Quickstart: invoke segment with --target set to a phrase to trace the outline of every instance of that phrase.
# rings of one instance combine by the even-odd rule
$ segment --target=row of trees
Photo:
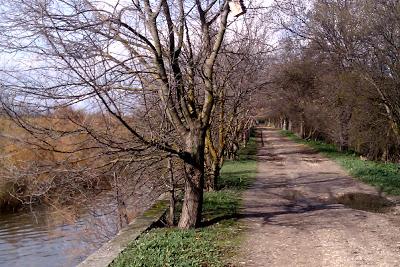
[[[400,21],[400,2],[393,0],[372,1],[352,0],[316,0],[306,4],[302,1],[282,1],[276,7],[280,13],[276,20],[279,27],[286,30],[281,39],[281,52],[277,54],[270,75],[272,84],[268,89],[269,100],[268,104],[272,108],[271,117],[284,128],[296,131],[302,138],[320,138],[336,144],[342,150],[351,149],[374,160],[395,161],[400,160],[400,60],[400,35],[399,31]]]
[[[270,49],[265,44],[266,28],[251,22],[257,21],[256,6],[251,3],[245,4],[254,13],[247,20],[230,15],[232,9],[239,15],[245,11],[242,1],[158,0],[112,1],[70,0],[65,1],[47,0],[1,1],[1,51],[14,55],[13,63],[2,69],[2,102],[7,115],[28,133],[32,145],[42,150],[63,155],[63,171],[74,177],[92,177],[113,177],[122,173],[128,182],[131,176],[136,182],[142,171],[152,178],[165,177],[166,183],[175,183],[168,174],[172,164],[184,180],[183,207],[178,227],[187,228],[198,226],[201,220],[203,188],[214,189],[223,161],[227,155],[235,155],[251,124],[252,111],[249,104],[253,94],[263,85],[255,79],[261,71],[264,55]],[[60,146],[58,142],[67,138],[74,143]],[[72,106],[84,111],[78,112],[67,108]],[[63,178],[75,184],[75,179]],[[74,163],[65,167],[65,161]],[[65,120],[55,124],[53,120]],[[82,171],[73,172],[77,167]]]
[[[274,1],[272,8],[262,6],[263,2],[179,0],[94,1],[90,0],[17,0],[1,2],[0,44],[6,64],[1,68],[2,80],[1,98],[6,115],[27,132],[25,143],[60,156],[46,156],[20,173],[19,177],[37,177],[36,181],[45,181],[44,174],[52,174],[53,188],[57,185],[76,185],[74,193],[105,179],[120,192],[121,185],[116,180],[137,183],[144,180],[149,187],[167,185],[172,188],[183,178],[184,198],[179,227],[187,228],[199,225],[201,217],[203,189],[214,190],[224,159],[234,157],[241,144],[246,140],[255,115],[255,107],[264,109],[269,117],[284,128],[296,131],[304,138],[321,138],[336,144],[343,150],[352,149],[373,159],[399,161],[400,133],[399,47],[400,5],[396,0],[369,1],[357,0]],[[278,32],[280,50],[273,50],[269,45],[272,29]],[[40,189],[50,189],[49,184],[35,182]],[[232,9],[237,16],[247,10],[247,15],[236,17],[232,15]],[[16,165],[10,160],[10,171]]]

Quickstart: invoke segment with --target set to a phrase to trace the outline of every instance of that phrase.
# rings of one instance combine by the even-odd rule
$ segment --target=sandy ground
[[[308,148],[280,136],[279,132],[268,128],[260,129],[263,133],[264,146],[259,149],[258,162],[258,173],[256,182],[244,195],[244,204],[241,213],[242,221],[246,228],[245,239],[236,261],[238,266],[400,266],[400,216],[393,212],[382,214],[350,209],[338,204],[327,204],[327,199],[349,192],[378,193],[375,189],[352,178],[335,163],[314,152]]]

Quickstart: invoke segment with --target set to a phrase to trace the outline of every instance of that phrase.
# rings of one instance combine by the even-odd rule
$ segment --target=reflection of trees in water
[[[76,187],[73,183],[65,184],[65,188],[52,195],[46,196],[42,206],[28,206],[29,210],[11,216],[8,220],[19,227],[13,228],[1,223],[4,218],[0,217],[0,237],[8,244],[8,249],[0,241],[0,261],[6,265],[18,265],[18,263],[32,262],[32,266],[40,266],[57,265],[72,266],[77,264],[114,236],[140,213],[149,208],[156,198],[165,191],[168,183],[166,158],[160,154],[154,154],[144,161],[128,158],[123,161],[117,161],[109,168],[100,170],[96,175],[101,178],[101,183],[80,191],[78,195],[76,190],[69,191],[69,187]],[[174,157],[178,171],[183,172],[183,163]],[[2,257],[6,250],[11,248],[12,254]],[[19,232],[18,228],[24,229]],[[1,235],[6,235],[3,239]]]
[[[142,181],[142,184],[138,184],[125,187],[120,185],[121,180],[115,175],[115,185],[112,190],[100,196],[101,200],[96,200],[93,205],[88,206],[84,216],[80,218],[81,229],[69,234],[76,235],[76,239],[82,242],[83,248],[72,248],[67,252],[73,258],[82,257],[82,255],[88,255],[116,235],[121,229],[125,227],[136,217],[151,205],[160,193],[160,186],[153,185],[149,187],[148,181]],[[69,216],[72,218],[75,216]]]
[[[125,166],[119,176],[115,171],[111,177],[114,179],[113,184],[110,180],[112,187],[110,190],[99,195],[84,207],[85,211],[83,216],[80,216],[81,229],[73,233],[77,235],[77,239],[83,243],[86,251],[76,250],[71,251],[72,254],[79,255],[87,255],[115,236],[121,229],[125,227],[139,214],[150,207],[150,206],[163,190],[163,180],[149,175],[145,173],[136,174],[136,179],[123,175],[127,168]],[[159,173],[154,172],[155,176]],[[74,218],[71,214],[69,217]]]
[[[32,266],[38,263],[68,266],[76,265],[104,243],[113,237],[139,214],[150,206],[162,191],[162,179],[153,179],[159,173],[155,171],[153,176],[141,174],[139,179],[128,178],[128,176],[116,175],[111,176],[115,183],[110,188],[94,196],[93,193],[83,194],[69,206],[52,204],[49,208],[37,207],[29,211],[21,212],[7,216],[3,214],[0,218],[0,238],[6,242],[8,247],[0,242],[0,258],[2,263],[6,264],[15,260],[22,262],[32,261]],[[14,251],[12,255],[1,258],[6,249]]]

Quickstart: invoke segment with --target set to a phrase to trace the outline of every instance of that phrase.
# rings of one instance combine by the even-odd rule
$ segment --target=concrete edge
[[[129,244],[141,236],[141,234],[148,230],[165,215],[168,208],[168,194],[164,193],[157,199],[150,209],[146,210],[143,214],[134,219],[128,226],[123,229],[113,238],[103,245],[96,251],[87,257],[84,261],[77,265],[77,267],[108,267],[118,256],[122,252],[127,248]]]

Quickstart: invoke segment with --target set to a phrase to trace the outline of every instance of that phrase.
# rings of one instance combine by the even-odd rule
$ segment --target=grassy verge
[[[256,171],[256,162],[252,156],[256,151],[256,146],[255,139],[252,137],[247,148],[241,151],[241,160],[237,161],[230,161],[226,162],[221,171],[221,177],[219,181],[219,191],[205,193],[203,206],[204,224],[205,226],[199,229],[185,230],[161,228],[152,230],[146,233],[140,238],[132,243],[129,248],[120,255],[111,266],[113,267],[128,266],[219,266],[226,266],[230,257],[234,255],[235,249],[239,245],[241,228],[236,219],[237,212],[240,204],[241,196],[242,191],[247,188],[255,177]]]
[[[353,176],[358,178],[362,181],[377,187],[389,194],[396,195],[400,195],[400,164],[390,163],[377,162],[365,160],[361,160],[358,154],[350,151],[346,152],[339,152],[335,146],[331,144],[327,144],[323,142],[319,141],[304,140],[297,137],[296,135],[289,131],[282,131],[281,134],[299,143],[307,144],[316,150],[322,153],[326,156],[336,161],[343,167]]]

